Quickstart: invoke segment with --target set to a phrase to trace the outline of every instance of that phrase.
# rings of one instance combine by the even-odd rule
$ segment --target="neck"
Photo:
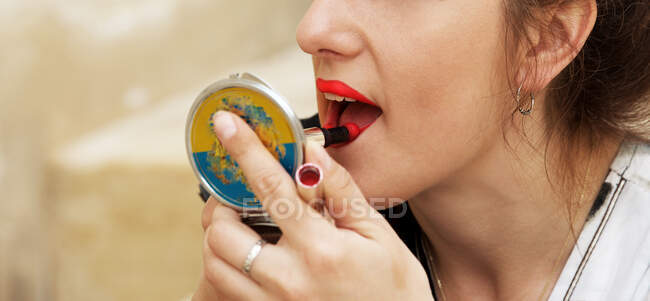
[[[437,184],[413,198],[409,202],[415,216],[431,243],[435,253],[435,265],[448,300],[514,300],[547,298],[572,248],[620,144],[620,139],[606,139],[593,153],[587,143],[582,143],[574,161],[577,180],[574,185],[566,185],[553,176],[566,173],[566,169],[559,165],[563,161],[544,156],[545,150],[550,154],[560,152],[552,143],[547,149],[545,144],[535,145],[527,142],[530,137],[512,143],[512,137],[508,137],[510,144],[496,142],[479,158],[442,183]],[[576,205],[569,211],[567,205],[570,201]],[[547,162],[558,162],[555,166]]]

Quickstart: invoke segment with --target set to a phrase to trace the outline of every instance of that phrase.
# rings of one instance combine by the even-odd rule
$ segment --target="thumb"
[[[352,230],[366,237],[375,238],[389,230],[393,230],[381,214],[374,209],[367,201],[359,188],[347,170],[332,159],[323,147],[314,142],[310,141],[305,145],[306,161],[320,166],[323,170],[323,178],[320,184],[326,209],[338,228],[344,228]]]

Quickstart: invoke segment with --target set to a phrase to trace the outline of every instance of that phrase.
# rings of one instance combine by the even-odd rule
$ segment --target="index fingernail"
[[[229,114],[224,111],[218,111],[213,117],[213,129],[216,135],[221,139],[228,139],[233,136],[236,132],[236,126],[233,119]]]

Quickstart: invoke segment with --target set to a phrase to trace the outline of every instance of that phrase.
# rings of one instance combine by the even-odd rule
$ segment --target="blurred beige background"
[[[0,4],[0,300],[178,300],[194,290],[201,268],[202,233],[199,217],[202,204],[197,197],[197,183],[188,164],[184,148],[184,126],[187,112],[196,95],[208,84],[232,72],[251,71],[263,77],[288,98],[299,116],[305,117],[315,112],[314,88],[310,59],[296,47],[295,29],[310,0],[127,0],[2,0]]]

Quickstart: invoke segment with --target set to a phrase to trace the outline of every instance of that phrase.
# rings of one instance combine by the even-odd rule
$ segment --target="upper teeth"
[[[343,102],[344,101],[353,102],[357,101],[355,99],[349,98],[330,93],[324,93],[324,95],[325,99],[333,101]]]

